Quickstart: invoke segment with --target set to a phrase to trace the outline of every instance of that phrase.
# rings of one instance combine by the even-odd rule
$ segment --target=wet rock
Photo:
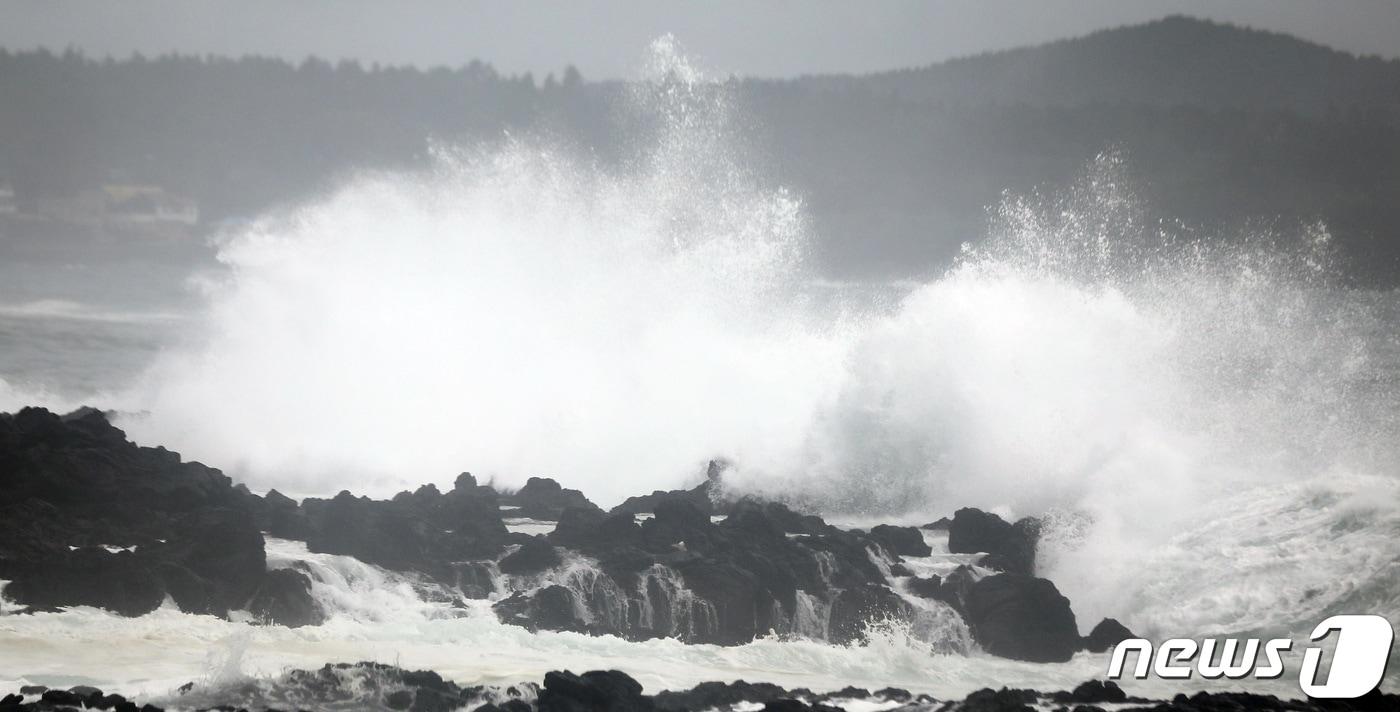
[[[655,491],[648,495],[630,497],[612,509],[611,513],[625,513],[632,514],[655,513],[664,502],[685,502],[703,512],[707,517],[716,512],[711,496],[711,482],[707,481],[689,490]]]
[[[518,699],[511,699],[496,703],[487,703],[476,708],[473,712],[533,712],[534,708],[530,704]]]
[[[115,709],[125,704],[129,704],[123,696],[116,694],[108,694],[102,696],[94,703],[91,706],[104,710]]]
[[[724,645],[737,645],[749,642],[759,635],[774,627],[776,622],[772,617],[774,598],[764,590],[756,573],[732,562],[714,558],[702,558],[679,563],[675,566],[682,576],[686,587],[710,605],[701,611],[702,619],[696,628],[702,634],[695,642],[712,642]],[[713,611],[713,620],[707,616]]]
[[[58,705],[77,706],[85,704],[86,698],[83,696],[68,690],[48,690],[41,695],[41,701],[51,705]]]
[[[285,539],[304,540],[310,535],[310,525],[298,502],[282,494],[277,489],[272,489],[262,499],[261,505],[258,509],[258,526],[272,536]]]
[[[998,516],[972,508],[964,508],[956,511],[949,525],[949,550],[953,553],[987,553],[982,565],[1009,573],[1033,575],[1036,545],[1039,538],[1039,520],[1028,518],[1020,520],[1014,525],[1006,522]]]
[[[1002,688],[1000,690],[982,689],[969,694],[957,708],[962,712],[1036,712],[1033,706],[1039,697],[1036,691]]]
[[[508,536],[494,491],[465,483],[444,494],[429,486],[397,495],[391,501],[378,501],[342,492],[330,500],[310,498],[301,503],[309,525],[307,544],[310,551],[352,556],[363,561],[399,571],[417,571],[448,582],[455,577],[452,562],[494,557],[502,551]]]
[[[728,517],[719,525],[690,501],[680,498],[658,501],[655,515],[639,527],[627,511],[604,516],[593,510],[567,508],[547,540],[556,547],[566,547],[596,560],[606,579],[574,593],[576,601],[591,613],[594,630],[633,639],[673,635],[689,642],[743,644],[771,630],[787,628],[797,611],[798,590],[823,598],[835,596],[839,589],[857,589],[886,581],[871,559],[873,540],[826,525],[820,518],[795,512],[780,504],[745,499],[733,504]],[[544,627],[550,625],[528,619],[535,607],[524,597],[496,606],[502,621]],[[553,617],[573,630],[580,626],[575,616]]]
[[[906,585],[910,592],[923,598],[940,599],[942,591],[942,580],[936,576],[928,577],[915,577],[910,579]]]
[[[495,577],[492,568],[488,562],[465,562],[453,566],[454,577],[451,582],[462,595],[470,599],[478,600],[487,598],[496,592]]]
[[[493,609],[502,622],[521,626],[533,631],[546,630],[589,632],[589,626],[585,617],[583,604],[571,590],[559,585],[551,585],[534,592],[520,592],[495,604]]]
[[[867,626],[873,622],[908,620],[912,612],[908,603],[885,585],[869,584],[858,588],[843,590],[837,595],[832,603],[830,618],[830,642],[843,645],[865,640]]]
[[[0,577],[13,581],[6,595],[35,610],[50,610],[62,606],[91,605],[125,615],[141,615],[156,609],[169,593],[186,612],[224,614],[232,606],[241,605],[261,581],[264,567],[263,540],[253,521],[258,498],[235,486],[221,472],[197,463],[186,463],[167,449],[137,447],[100,412],[86,408],[62,418],[42,409],[28,408],[0,419],[0,522]]]
[[[542,537],[537,537],[527,542],[514,552],[502,559],[499,563],[499,568],[502,573],[516,575],[537,573],[559,565],[561,560],[554,547],[548,540]]]
[[[900,688],[887,687],[876,691],[874,694],[879,699],[889,700],[903,703],[913,699],[913,695],[907,690]]]
[[[730,683],[716,682],[704,682],[689,690],[660,692],[653,698],[657,709],[676,712],[725,708],[745,702],[763,704],[780,698],[789,697],[790,693],[782,687],[769,683],[749,683],[742,680]]]
[[[1016,574],[999,574],[987,577],[973,584],[964,602],[964,614],[974,637],[983,648],[994,655],[1033,662],[1063,662],[1069,660],[1081,647],[1074,615],[1067,599],[1062,596],[1050,581]]]
[[[1099,622],[1083,640],[1083,649],[1093,652],[1101,652],[1113,649],[1121,641],[1138,637],[1114,618],[1105,618]]]
[[[538,701],[539,712],[578,712],[586,710],[613,712],[649,712],[656,708],[651,698],[642,695],[642,686],[634,679],[619,670],[591,671],[579,676],[565,670],[546,673]]]
[[[815,535],[842,534],[852,536],[825,523],[819,516],[797,512],[780,503],[760,501],[750,498],[744,498],[732,503],[729,516],[724,523],[727,526],[750,527],[761,520],[765,529],[775,528],[777,532],[794,534]]]
[[[1113,681],[1089,680],[1079,685],[1071,692],[1062,691],[1054,693],[1051,697],[1055,702],[1062,704],[1083,704],[1116,703],[1126,702],[1128,698],[1125,692]]]
[[[929,597],[946,603],[966,618],[966,603],[971,595],[972,587],[983,578],[975,569],[965,565],[960,565],[943,578],[940,586],[936,590],[929,587],[923,589],[929,593]]]
[[[85,548],[74,551],[56,550],[44,561],[9,561],[0,566],[0,578],[15,579],[4,591],[7,597],[34,610],[51,610],[71,606],[93,606],[126,616],[138,616],[147,614],[159,607],[167,593],[151,561],[138,559],[128,552],[111,553],[98,549]]]
[[[176,596],[181,592],[171,587],[171,593],[183,611],[226,616],[228,610],[239,607],[250,598],[261,584],[266,574],[266,561],[263,536],[249,516],[247,509],[211,508],[197,510],[181,518],[171,538],[152,547],[152,554],[169,560],[188,574],[184,583],[202,591],[198,597]]]
[[[462,701],[454,694],[431,688],[421,687],[415,692],[413,702],[410,708],[411,712],[453,712],[462,706]]]
[[[567,508],[558,514],[556,528],[548,535],[550,539],[561,545],[580,548],[608,540],[606,533],[600,529],[604,519],[604,514],[595,508]]]
[[[322,624],[326,618],[311,594],[311,582],[303,573],[290,569],[279,569],[267,572],[262,584],[249,603],[248,610],[256,617],[268,623],[290,627],[297,627]]]
[[[642,528],[647,537],[659,543],[669,544],[710,536],[714,528],[707,512],[686,499],[672,499],[659,502],[656,508],[655,516],[643,523]]]
[[[918,529],[911,527],[884,525],[878,525],[869,530],[869,537],[884,546],[887,551],[901,556],[924,557],[929,556],[932,552],[931,548],[926,544]]]
[[[826,694],[827,698],[859,699],[863,700],[871,697],[870,691],[866,689],[848,686],[839,690]]]
[[[960,712],[1022,712],[1048,709],[1100,712],[1106,708],[1167,712],[1388,712],[1400,708],[1400,697],[1375,691],[1355,700],[1282,700],[1273,696],[1239,692],[1180,694],[1167,702],[1128,697],[1112,682],[1090,680],[1071,691],[1047,694],[1025,689],[983,689],[940,705],[936,699],[890,687],[872,692],[851,686],[817,695],[805,688],[787,689],[767,683],[704,682],[688,690],[669,690],[649,697],[637,681],[621,671],[549,672],[540,686],[530,682],[504,690],[479,687],[463,689],[432,671],[409,671],[378,663],[339,663],[316,670],[293,670],[263,684],[239,688],[237,702],[209,698],[200,688],[181,692],[181,708],[217,710],[295,708],[326,709],[380,708],[434,712],[469,708],[474,701],[494,700],[476,707],[477,712],[696,712],[752,705],[785,712],[836,712],[848,700],[858,700],[871,708]],[[0,698],[0,709],[66,710],[112,699],[94,688],[75,688],[65,691],[45,691],[45,700],[21,706],[19,694]],[[139,707],[124,700],[113,709],[136,712]],[[150,705],[139,709],[156,712]]]
[[[574,508],[589,510],[602,514],[602,510],[593,503],[579,490],[563,488],[558,482],[549,478],[531,477],[521,489],[512,494],[502,496],[501,501],[505,504],[519,507],[518,515],[535,519],[557,521],[565,509]]]

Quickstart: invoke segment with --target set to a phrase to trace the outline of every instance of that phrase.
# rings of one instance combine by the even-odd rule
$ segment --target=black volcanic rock
[[[499,563],[499,568],[502,573],[511,574],[528,574],[540,572],[560,564],[561,560],[552,544],[546,539],[541,537],[531,539],[514,552],[503,558]]]
[[[862,587],[843,590],[834,598],[830,616],[830,641],[842,645],[865,640],[866,626],[871,622],[907,620],[912,611],[909,603],[885,586],[877,584],[868,584]]]
[[[479,600],[487,598],[497,591],[495,577],[489,562],[464,562],[452,565],[453,577],[448,583],[462,593],[466,598]]]
[[[1054,693],[1051,697],[1055,702],[1062,704],[1080,704],[1121,703],[1127,701],[1127,694],[1113,681],[1089,680],[1079,685],[1071,692],[1062,691]]]
[[[502,622],[518,625],[532,631],[547,630],[590,632],[588,623],[580,614],[583,609],[577,596],[567,588],[559,585],[551,585],[531,593],[519,592],[495,604],[493,609]]]
[[[1080,640],[1074,615],[1068,602],[1048,580],[1015,574],[999,574],[984,578],[972,585],[963,603],[964,615],[974,637],[983,648],[994,655],[1033,662],[1063,662],[1069,660],[1080,648]]]
[[[280,569],[267,572],[263,582],[248,604],[248,611],[265,622],[294,628],[309,625],[318,625],[324,621],[324,614],[311,595],[311,583],[305,575],[292,569]]]
[[[656,708],[652,699],[643,695],[641,684],[626,674],[616,670],[603,671],[589,671],[579,676],[567,671],[546,673],[536,706],[540,712],[649,712]]]
[[[914,594],[924,598],[935,599],[939,599],[942,591],[942,580],[936,576],[928,577],[913,577],[906,584],[909,591]]]
[[[719,460],[712,460],[707,465],[704,482],[688,490],[654,491],[650,494],[629,497],[622,503],[613,508],[610,512],[635,514],[654,513],[662,502],[680,500],[688,502],[707,515],[727,514],[732,501],[723,494],[721,484],[722,474],[729,464]]]
[[[183,581],[200,589],[195,596],[182,598],[187,590],[172,587],[171,594],[184,611],[225,616],[230,609],[241,608],[263,581],[266,574],[266,562],[263,537],[246,511],[220,508],[194,511],[180,520],[172,538],[151,548],[153,555],[179,561],[180,566],[192,576],[182,576]],[[172,569],[166,568],[168,575],[173,575]]]
[[[1111,649],[1124,640],[1138,637],[1114,618],[1105,618],[1099,622],[1083,640],[1083,649],[1093,652],[1103,652]]]
[[[1374,691],[1354,700],[1282,700],[1274,696],[1240,692],[1179,694],[1166,702],[1128,697],[1111,682],[1089,681],[1068,692],[1044,693],[1029,689],[982,689],[946,702],[891,687],[870,692],[851,687],[816,693],[804,688],[788,689],[768,683],[704,682],[688,690],[667,690],[650,697],[634,678],[622,671],[547,672],[542,683],[522,682],[507,687],[481,686],[463,688],[432,671],[409,671],[377,662],[328,664],[315,670],[292,670],[254,685],[199,687],[192,683],[180,689],[180,709],[408,709],[430,711],[469,709],[479,712],[695,712],[732,709],[741,703],[784,712],[835,712],[844,700],[859,699],[891,710],[947,710],[951,712],[1024,712],[1050,708],[1086,712],[1104,709],[1097,705],[1129,705],[1121,709],[1157,712],[1385,712],[1400,709],[1400,696]],[[94,687],[81,686],[68,689],[24,688],[20,694],[0,695],[0,711],[56,712],[85,706],[124,712],[160,712],[150,704],[140,708],[118,695],[106,695]],[[21,705],[25,695],[40,696],[40,700]]]
[[[608,532],[601,529],[605,515],[597,508],[574,508],[566,509],[559,513],[555,528],[549,535],[550,539],[562,545],[578,548],[595,543],[609,540]],[[632,520],[631,515],[625,515],[628,520]]]
[[[72,606],[93,606],[126,616],[139,616],[151,612],[160,606],[167,592],[164,577],[157,573],[156,564],[148,558],[139,559],[129,552],[110,553],[97,548],[84,548],[75,551],[53,550],[46,558],[36,561],[7,561],[0,565],[0,577],[14,579],[5,589],[6,597],[33,610],[51,610]]]
[[[940,588],[932,597],[947,603],[966,617],[966,603],[970,596],[973,586],[982,578],[975,570],[966,565],[960,565],[942,579]]]
[[[169,596],[185,612],[223,616],[240,607],[273,624],[314,625],[323,620],[304,574],[292,569],[268,572],[262,532],[304,540],[312,552],[351,556],[370,564],[422,575],[473,599],[510,593],[493,607],[500,620],[534,630],[568,630],[640,640],[666,635],[690,642],[742,645],[770,632],[794,632],[815,610],[830,615],[819,623],[835,643],[858,641],[871,621],[912,619],[913,609],[885,576],[910,574],[896,558],[929,554],[918,529],[878,525],[868,533],[843,530],[781,504],[748,498],[726,502],[724,521],[712,522],[709,497],[694,489],[649,500],[654,516],[639,525],[630,510],[606,514],[576,492],[539,477],[505,498],[464,472],[446,493],[429,484],[382,501],[349,494],[297,503],[274,490],[259,498],[216,471],[163,449],[137,447],[95,410],[59,417],[40,409],[0,417],[0,579],[10,580],[6,596],[35,610],[89,604],[132,616],[150,612]],[[1063,633],[1074,628],[1068,604],[1048,582],[1021,576],[980,578],[973,568],[960,567],[942,580],[906,578],[909,593],[947,602],[966,618],[977,640],[991,653],[1032,660],[1064,658]],[[977,510],[959,510],[949,538],[1014,562],[1007,568],[1033,567],[1035,519],[1011,525]],[[519,503],[526,515],[558,517],[556,529],[542,538],[508,533],[500,515],[501,500]],[[499,591],[499,574],[529,575],[567,563],[574,567],[567,584],[511,593]],[[514,541],[522,545],[502,558]]]
[[[500,498],[503,504],[519,507],[518,515],[535,519],[557,521],[564,510],[570,508],[575,508],[595,511],[601,514],[602,510],[589,500],[579,490],[563,488],[558,482],[549,478],[531,477],[521,489],[512,494],[504,495]]]
[[[789,692],[780,686],[769,683],[750,683],[741,680],[730,683],[716,682],[704,682],[689,690],[679,691],[663,691],[654,696],[654,703],[658,709],[673,712],[726,708],[744,702],[763,703],[790,696]]]
[[[304,540],[309,536],[310,528],[304,512],[296,501],[282,494],[277,489],[271,489],[262,499],[257,509],[258,526],[272,536],[285,539]]]
[[[715,511],[710,495],[711,483],[707,481],[689,490],[654,491],[650,494],[630,497],[609,511],[613,513],[628,513],[633,514],[654,513],[662,503],[674,501],[685,501],[708,516]]]
[[[177,453],[134,445],[98,411],[86,409],[62,418],[42,409],[27,408],[13,415],[0,415],[0,522],[0,577],[14,581],[5,592],[19,603],[38,610],[77,605],[95,605],[125,615],[140,615],[156,608],[168,593],[184,611],[220,615],[243,604],[260,584],[266,569],[262,538],[254,522],[259,499],[232,484],[221,472],[197,463],[182,463]]]
[[[372,500],[342,492],[330,500],[309,498],[302,503],[308,523],[307,545],[311,551],[352,556],[363,561],[396,570],[422,572],[442,580],[453,579],[452,562],[496,556],[504,548],[508,533],[501,519],[495,493],[487,488],[473,487],[455,488],[444,495],[428,485],[412,493],[402,493],[389,501]]]
[[[595,630],[633,639],[670,636],[691,642],[742,644],[773,630],[786,629],[796,612],[798,591],[828,602],[842,590],[878,585],[891,597],[879,568],[871,561],[875,540],[828,526],[817,517],[799,514],[780,504],[750,500],[735,502],[723,523],[713,523],[705,511],[686,498],[659,499],[654,516],[638,527],[629,511],[604,516],[589,508],[566,508],[547,540],[556,547],[566,547],[597,562],[602,579],[573,594],[571,602],[589,611]],[[497,603],[496,611],[503,621],[534,627],[576,629],[581,625],[578,615],[561,615],[563,594],[538,591]],[[849,597],[842,610],[853,616],[861,614],[859,602]],[[551,620],[531,620],[540,614]]]
[[[960,712],[1036,712],[1033,706],[1040,696],[1033,690],[1002,688],[998,690],[982,689],[969,694],[958,708]]]
[[[646,537],[658,542],[671,543],[708,536],[712,526],[708,511],[685,499],[661,500],[657,505],[654,517],[644,522],[641,528]]]
[[[925,542],[918,528],[887,525],[878,525],[869,530],[869,537],[883,545],[888,551],[901,556],[926,557],[932,553],[932,549]]]
[[[1036,546],[1039,538],[1040,526],[1038,520],[1027,518],[1020,520],[1013,525],[1006,522],[998,516],[972,508],[963,508],[956,512],[948,527],[949,535],[948,546],[951,553],[988,553],[987,557],[982,561],[983,565],[1009,573],[1033,575]]]

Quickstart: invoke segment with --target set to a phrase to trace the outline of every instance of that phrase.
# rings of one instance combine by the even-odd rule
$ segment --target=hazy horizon
[[[639,48],[660,34],[673,33],[689,52],[704,58],[710,74],[778,78],[817,74],[862,74],[928,65],[960,57],[1045,43],[1178,14],[1295,36],[1353,54],[1400,58],[1400,4],[1366,0],[1349,3],[1344,13],[1331,4],[1246,0],[1225,5],[1200,1],[1140,0],[1113,3],[1086,2],[1030,7],[1011,2],[888,3],[871,6],[822,4],[820,8],[783,2],[754,6],[729,2],[707,4],[604,2],[568,5],[422,2],[407,9],[362,3],[343,4],[305,3],[172,3],[161,0],[96,5],[79,2],[25,2],[9,0],[0,27],[0,47],[10,51],[75,49],[95,58],[176,53],[235,57],[268,56],[297,62],[309,57],[424,68],[486,62],[505,74],[558,74],[573,65],[588,79],[628,78],[642,70]]]

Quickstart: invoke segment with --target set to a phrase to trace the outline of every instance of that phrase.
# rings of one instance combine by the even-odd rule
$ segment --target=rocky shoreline
[[[1282,700],[1277,697],[1246,693],[1198,693],[1160,701],[1129,696],[1114,683],[1090,680],[1069,691],[1044,692],[1007,688],[978,690],[959,700],[942,700],[896,688],[872,690],[849,687],[824,693],[742,681],[702,683],[691,689],[646,694],[641,684],[621,671],[548,672],[541,681],[496,687],[462,687],[430,671],[409,671],[382,664],[363,662],[354,664],[328,664],[317,670],[294,670],[277,678],[211,689],[186,686],[161,705],[135,702],[88,686],[65,690],[33,687],[0,698],[0,712],[64,712],[90,708],[120,712],[162,712],[166,709],[235,711],[260,710],[339,709],[407,710],[414,712],[694,712],[833,712],[850,708],[891,712],[1106,712],[1235,712],[1250,710],[1289,712],[1389,712],[1400,707],[1400,696],[1375,692],[1354,700]]]
[[[633,497],[608,511],[548,478],[533,478],[517,491],[500,491],[463,472],[447,492],[429,484],[382,501],[348,493],[296,502],[274,490],[259,497],[217,470],[158,447],[137,447],[100,412],[88,408],[65,415],[29,407],[0,420],[0,588],[10,612],[25,613],[88,605],[133,618],[172,604],[181,611],[262,625],[317,626],[335,614],[313,595],[314,571],[269,561],[267,537],[304,543],[308,552],[348,557],[412,577],[461,608],[476,599],[507,625],[642,640],[664,637],[688,642],[738,646],[772,634],[841,644],[861,643],[873,623],[957,628],[966,640],[948,644],[1025,662],[1064,662],[1082,650],[1103,651],[1133,633],[1107,618],[1082,637],[1070,602],[1034,566],[1040,523],[1030,518],[1014,522],[969,507],[923,527],[880,525],[866,530],[841,528],[777,502],[729,497],[722,488],[723,463],[711,463],[699,486]],[[895,690],[816,693],[764,684],[707,683],[688,691],[642,695],[640,685],[619,672],[550,673],[540,685],[518,685],[516,696],[461,689],[430,672],[411,673],[370,662],[291,673],[273,685],[282,698],[257,688],[194,692],[175,704],[182,709],[335,707],[316,694],[332,694],[348,677],[359,680],[355,689],[393,690],[343,708],[452,709],[481,707],[551,710],[805,709],[830,707],[836,697],[874,701],[880,709],[1095,709],[1084,704],[1139,705],[1144,709],[1369,709],[1223,693],[1161,701],[1123,699],[1116,687],[1083,687],[1070,693],[984,690],[959,701],[937,701]],[[0,710],[87,708],[133,710],[134,703],[87,688],[17,691],[0,701]]]
[[[845,644],[861,640],[870,621],[964,620],[975,643],[994,655],[1035,662],[1063,662],[1085,647],[1101,650],[1131,634],[1113,620],[1102,621],[1088,637],[1081,637],[1070,604],[1050,581],[1033,576],[1038,523],[1031,518],[1012,523],[971,508],[927,527],[946,529],[949,552],[980,555],[946,573],[917,575],[906,564],[931,552],[917,528],[881,525],[867,531],[842,529],[776,502],[725,498],[719,488],[722,465],[711,463],[706,480],[693,489],[633,497],[609,512],[550,479],[533,478],[517,492],[498,491],[463,473],[446,493],[430,484],[383,501],[345,493],[295,502],[274,490],[260,497],[216,470],[163,449],[135,446],[98,411],[87,409],[63,416],[32,408],[0,417],[0,515],[8,524],[0,534],[0,574],[7,599],[31,612],[89,605],[127,616],[143,616],[170,599],[183,612],[225,617],[241,612],[255,622],[291,626],[318,625],[327,616],[311,595],[308,574],[293,568],[268,569],[263,535],[304,542],[310,552],[349,556],[384,569],[421,575],[462,600],[492,598],[500,621],[534,630],[571,631],[636,640],[670,636],[688,643],[739,645],[774,632]],[[548,526],[548,534],[513,533],[505,522],[525,519]]]

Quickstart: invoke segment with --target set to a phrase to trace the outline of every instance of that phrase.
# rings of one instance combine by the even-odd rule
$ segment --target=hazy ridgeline
[[[1047,45],[873,76],[733,81],[730,94],[745,122],[735,129],[764,182],[788,187],[805,201],[820,271],[835,277],[879,278],[927,275],[947,265],[961,243],[979,237],[1002,193],[1069,181],[1097,152],[1120,149],[1153,221],[1162,219],[1172,231],[1234,234],[1262,220],[1288,229],[1322,219],[1334,235],[1346,273],[1368,283],[1396,283],[1400,216],[1400,62],[1356,57],[1279,35],[1178,18]],[[249,218],[327,190],[361,171],[428,167],[431,145],[498,142],[505,131],[539,133],[583,147],[602,165],[633,161],[647,140],[615,109],[625,84],[589,82],[572,72],[545,78],[500,76],[486,65],[425,71],[309,61],[295,66],[277,60],[174,57],[109,61],[68,54],[0,53],[0,178],[13,182],[22,200],[117,180],[159,183],[198,199],[207,225],[225,218]]]
[[[382,495],[429,481],[445,487],[464,469],[508,487],[544,474],[609,505],[630,494],[693,484],[713,457],[730,461],[723,485],[837,514],[929,521],[961,505],[1046,517],[1037,563],[1088,621],[1127,610],[1138,634],[1299,632],[1325,612],[1373,610],[1395,618],[1400,524],[1400,302],[1394,292],[1351,288],[1353,278],[1394,282],[1400,140],[1394,89],[1400,64],[1356,59],[1277,36],[1174,20],[1051,46],[872,78],[711,82],[663,37],[633,84],[499,78],[483,67],[435,72],[191,59],[109,63],[40,55],[0,56],[0,149],[22,195],[69,189],[116,174],[186,190],[202,202],[209,225],[228,217],[199,306],[141,352],[139,370],[80,390],[83,401],[114,410],[131,437],[222,468],[250,486],[312,495],[348,489]],[[69,329],[41,303],[7,342],[89,357],[106,365],[116,351],[93,328]],[[37,378],[0,380],[0,411],[31,403],[76,406]],[[830,285],[831,275],[914,278],[878,288]],[[506,637],[505,650],[534,651],[536,638]],[[654,658],[655,645],[623,648],[622,657]],[[90,323],[125,323],[116,306]]]

